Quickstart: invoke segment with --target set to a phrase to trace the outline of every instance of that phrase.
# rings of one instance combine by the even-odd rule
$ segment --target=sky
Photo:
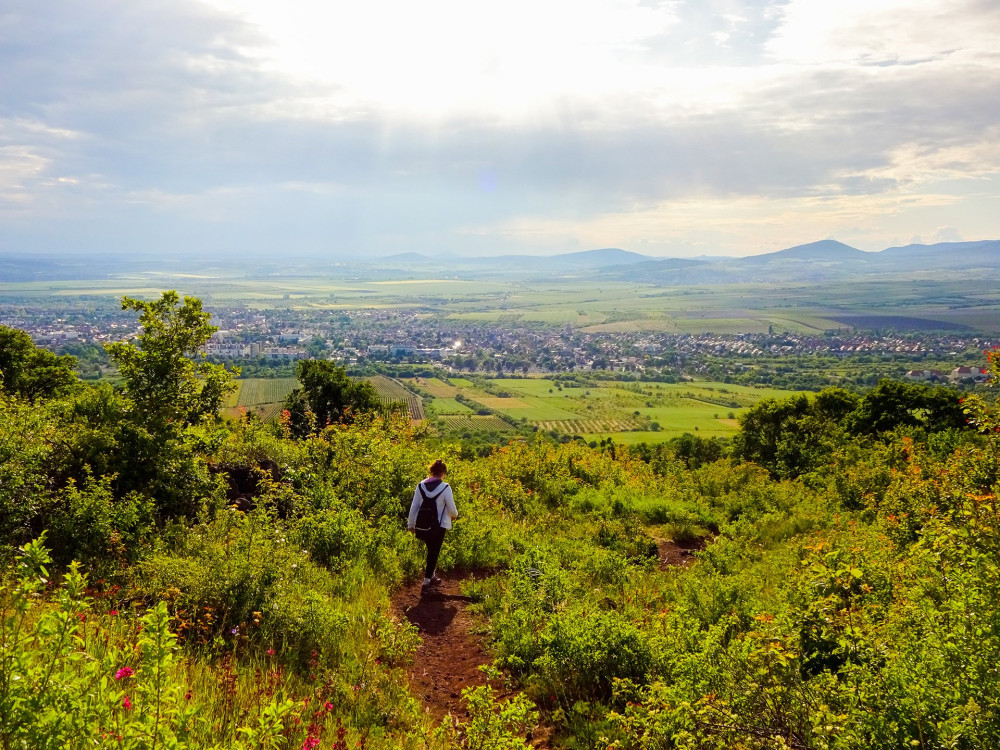
[[[872,252],[899,244],[1000,238],[1000,3],[995,0],[476,0],[44,0],[0,0],[0,255],[130,254],[168,256],[363,258],[405,252],[470,255],[547,254],[614,246],[655,256],[750,255],[831,237]]]

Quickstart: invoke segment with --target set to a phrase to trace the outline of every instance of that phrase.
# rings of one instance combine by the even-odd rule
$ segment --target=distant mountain
[[[597,269],[605,278],[617,280],[646,280],[668,285],[689,283],[693,273],[700,276],[699,272],[704,271],[709,268],[716,268],[717,264],[701,260],[668,258],[659,260],[648,260],[627,265],[610,266]]]
[[[957,252],[969,254],[976,254],[984,252],[993,253],[1000,251],[1000,240],[983,240],[981,241],[951,242],[938,243],[930,245],[915,244],[887,248],[878,255],[897,257],[904,256],[908,258],[939,256],[944,253]]]
[[[770,253],[747,257],[688,260],[668,259],[605,269],[606,276],[613,279],[669,285],[700,284],[813,282],[869,277],[873,275],[924,273],[968,273],[972,271],[1000,272],[1000,240],[910,246],[889,248],[880,252],[865,252],[834,240],[823,240]]]
[[[592,267],[596,268],[619,265],[626,265],[654,260],[651,257],[617,248],[604,248],[563,254],[549,257],[553,262],[580,267]]]
[[[1000,272],[1000,240],[914,245],[888,248],[880,252],[865,252],[831,238],[759,255],[739,258],[711,256],[695,258],[656,258],[617,248],[603,248],[551,256],[515,255],[472,257],[432,257],[418,253],[403,253],[372,261],[373,266],[407,267],[414,273],[433,273],[444,270],[470,278],[534,276],[566,279],[596,277],[612,280],[643,282],[665,285],[755,283],[814,282],[868,277],[885,274]]]
[[[536,274],[564,274],[569,271],[588,271],[609,266],[625,266],[649,261],[652,257],[616,248],[604,248],[554,255],[443,256],[435,257],[413,252],[397,254],[376,259],[370,262],[372,266],[410,267],[414,272],[439,270],[445,270],[466,275],[499,274],[508,275],[529,272]]]
[[[931,245],[915,244],[899,247],[888,248],[877,254],[883,264],[905,270],[916,268],[925,270],[986,268],[990,269],[1000,267],[1000,239],[980,241],[939,243]]]
[[[414,252],[406,252],[383,257],[379,258],[377,262],[394,264],[405,263],[421,263],[432,262],[437,260],[429,256]]]
[[[858,260],[868,260],[872,254],[857,249],[835,240],[828,239],[796,246],[778,251],[749,257],[744,259],[746,262],[757,263],[768,263],[777,260],[785,260],[789,259],[807,261],[840,262]]]
[[[451,262],[466,268],[499,267],[507,269],[521,269],[525,270],[561,272],[571,269],[583,270],[622,265],[629,265],[651,260],[651,257],[616,248],[606,248],[545,256],[531,255],[512,255],[454,258]]]

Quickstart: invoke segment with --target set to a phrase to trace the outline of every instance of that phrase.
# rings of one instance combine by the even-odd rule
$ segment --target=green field
[[[285,268],[282,275],[242,275],[225,267],[200,267],[184,273],[152,271],[114,274],[100,280],[0,281],[0,300],[56,300],[63,305],[69,297],[106,298],[109,302],[124,295],[152,297],[169,288],[200,297],[207,306],[242,303],[251,308],[285,308],[319,311],[352,310],[411,310],[460,322],[562,326],[592,332],[748,333],[769,331],[810,333],[855,327],[933,330],[952,325],[965,326],[987,333],[1000,331],[1000,300],[995,277],[886,279],[689,286],[661,286],[635,281],[564,280],[556,278],[539,281],[500,275],[493,278],[439,279],[338,277],[332,268],[325,277],[311,269]]]
[[[276,378],[270,379],[258,378],[238,380],[240,385],[237,404],[241,406],[255,406],[283,402],[299,384],[296,378]]]
[[[429,416],[442,415],[451,415],[472,414],[474,410],[468,406],[459,402],[453,398],[436,398],[428,408],[427,412]]]
[[[440,418],[450,432],[457,433],[483,431],[505,432],[513,430],[509,424],[495,415],[482,416],[474,415],[453,415]]]
[[[611,437],[618,442],[661,441],[688,432],[708,436],[729,436],[738,430],[735,417],[762,399],[787,397],[792,392],[709,382],[687,382],[674,384],[601,381],[582,387],[568,387],[566,383],[541,377],[480,379],[454,378],[416,378],[405,381],[428,393],[453,393],[467,400],[462,404],[453,397],[433,397],[426,411],[449,433],[472,430],[473,426],[468,420],[472,410],[483,408],[520,420],[541,430],[593,439]]]
[[[737,428],[733,418],[764,397],[782,398],[790,394],[786,391],[704,382],[669,384],[602,381],[589,387],[568,387],[548,378],[439,379],[435,378],[412,379],[405,381],[426,393],[454,394],[432,398],[425,415],[422,400],[399,381],[382,375],[367,378],[376,388],[385,403],[405,402],[413,419],[438,418],[450,433],[489,430],[510,431],[510,425],[495,416],[483,416],[473,413],[482,408],[520,420],[545,431],[582,436],[588,439],[611,437],[618,442],[659,441],[690,431],[706,436],[733,434]],[[234,418],[249,410],[265,420],[277,418],[283,402],[299,382],[294,378],[250,378],[237,381],[237,391],[229,396],[223,413]],[[464,404],[453,398],[460,393],[466,400]]]
[[[228,395],[223,410],[224,415],[231,417],[237,417],[250,410],[266,421],[277,417],[286,398],[299,384],[296,378],[249,378],[237,380],[237,391]],[[402,402],[406,404],[413,420],[420,420],[425,418],[421,399],[397,381],[380,375],[366,378],[376,389],[385,404]],[[456,402],[457,408],[448,413],[461,413],[463,407]],[[472,412],[466,408],[465,412]]]
[[[398,381],[381,375],[364,378],[373,385],[378,393],[384,405],[399,403],[405,404],[413,420],[421,420],[425,418],[422,400]]]
[[[238,417],[247,412],[252,412],[265,421],[276,418],[280,412],[282,404],[287,397],[299,384],[296,378],[249,378],[236,380],[237,389],[228,395],[223,405],[223,414],[229,417]]]

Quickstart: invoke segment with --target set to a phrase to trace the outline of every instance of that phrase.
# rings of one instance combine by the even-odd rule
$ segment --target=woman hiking
[[[452,528],[452,520],[459,518],[451,488],[444,480],[448,469],[442,460],[437,459],[429,467],[429,476],[418,484],[415,490],[408,517],[408,530],[426,543],[427,551],[425,573],[421,589],[422,593],[441,582],[434,574],[446,531]]]

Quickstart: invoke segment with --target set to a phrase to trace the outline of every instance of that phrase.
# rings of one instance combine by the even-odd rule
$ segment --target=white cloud
[[[671,2],[656,6],[634,0],[605,0],[583,3],[568,0],[509,0],[503,3],[470,3],[463,0],[428,0],[419,4],[402,0],[371,0],[364,2],[293,0],[277,4],[267,0],[210,0],[211,4],[253,24],[274,44],[259,51],[271,68],[300,80],[327,86],[334,103],[361,102],[410,115],[439,115],[442,111],[524,113],[545,105],[553,96],[593,97],[630,88],[621,57],[644,39],[661,34],[678,22]]]
[[[654,3],[630,0],[469,3],[456,0],[344,2],[247,0],[173,1],[53,0],[52,7],[29,0],[9,0],[18,10],[0,19],[4,33],[21,44],[0,49],[0,97],[10,118],[0,123],[0,192],[27,230],[55,236],[59,221],[70,217],[91,227],[72,235],[106,247],[122,225],[141,237],[146,221],[168,241],[264,247],[287,235],[303,248],[325,248],[333,237],[346,246],[398,250],[401,243],[433,250],[476,247],[516,250],[519,242],[554,248],[617,245],[648,250],[749,251],[842,232],[878,246],[877,237],[933,236],[942,227],[956,227],[968,236],[1000,234],[1000,218],[984,208],[1000,193],[1000,60],[992,42],[1000,35],[1000,6],[991,0],[846,0],[842,3],[791,0],[781,5],[729,0]]]
[[[767,44],[768,51],[779,61],[815,65],[848,64],[910,64],[957,55],[967,59],[997,58],[996,37],[997,25],[1000,20],[996,7],[978,0],[836,0],[790,0],[779,8],[780,27]]]

